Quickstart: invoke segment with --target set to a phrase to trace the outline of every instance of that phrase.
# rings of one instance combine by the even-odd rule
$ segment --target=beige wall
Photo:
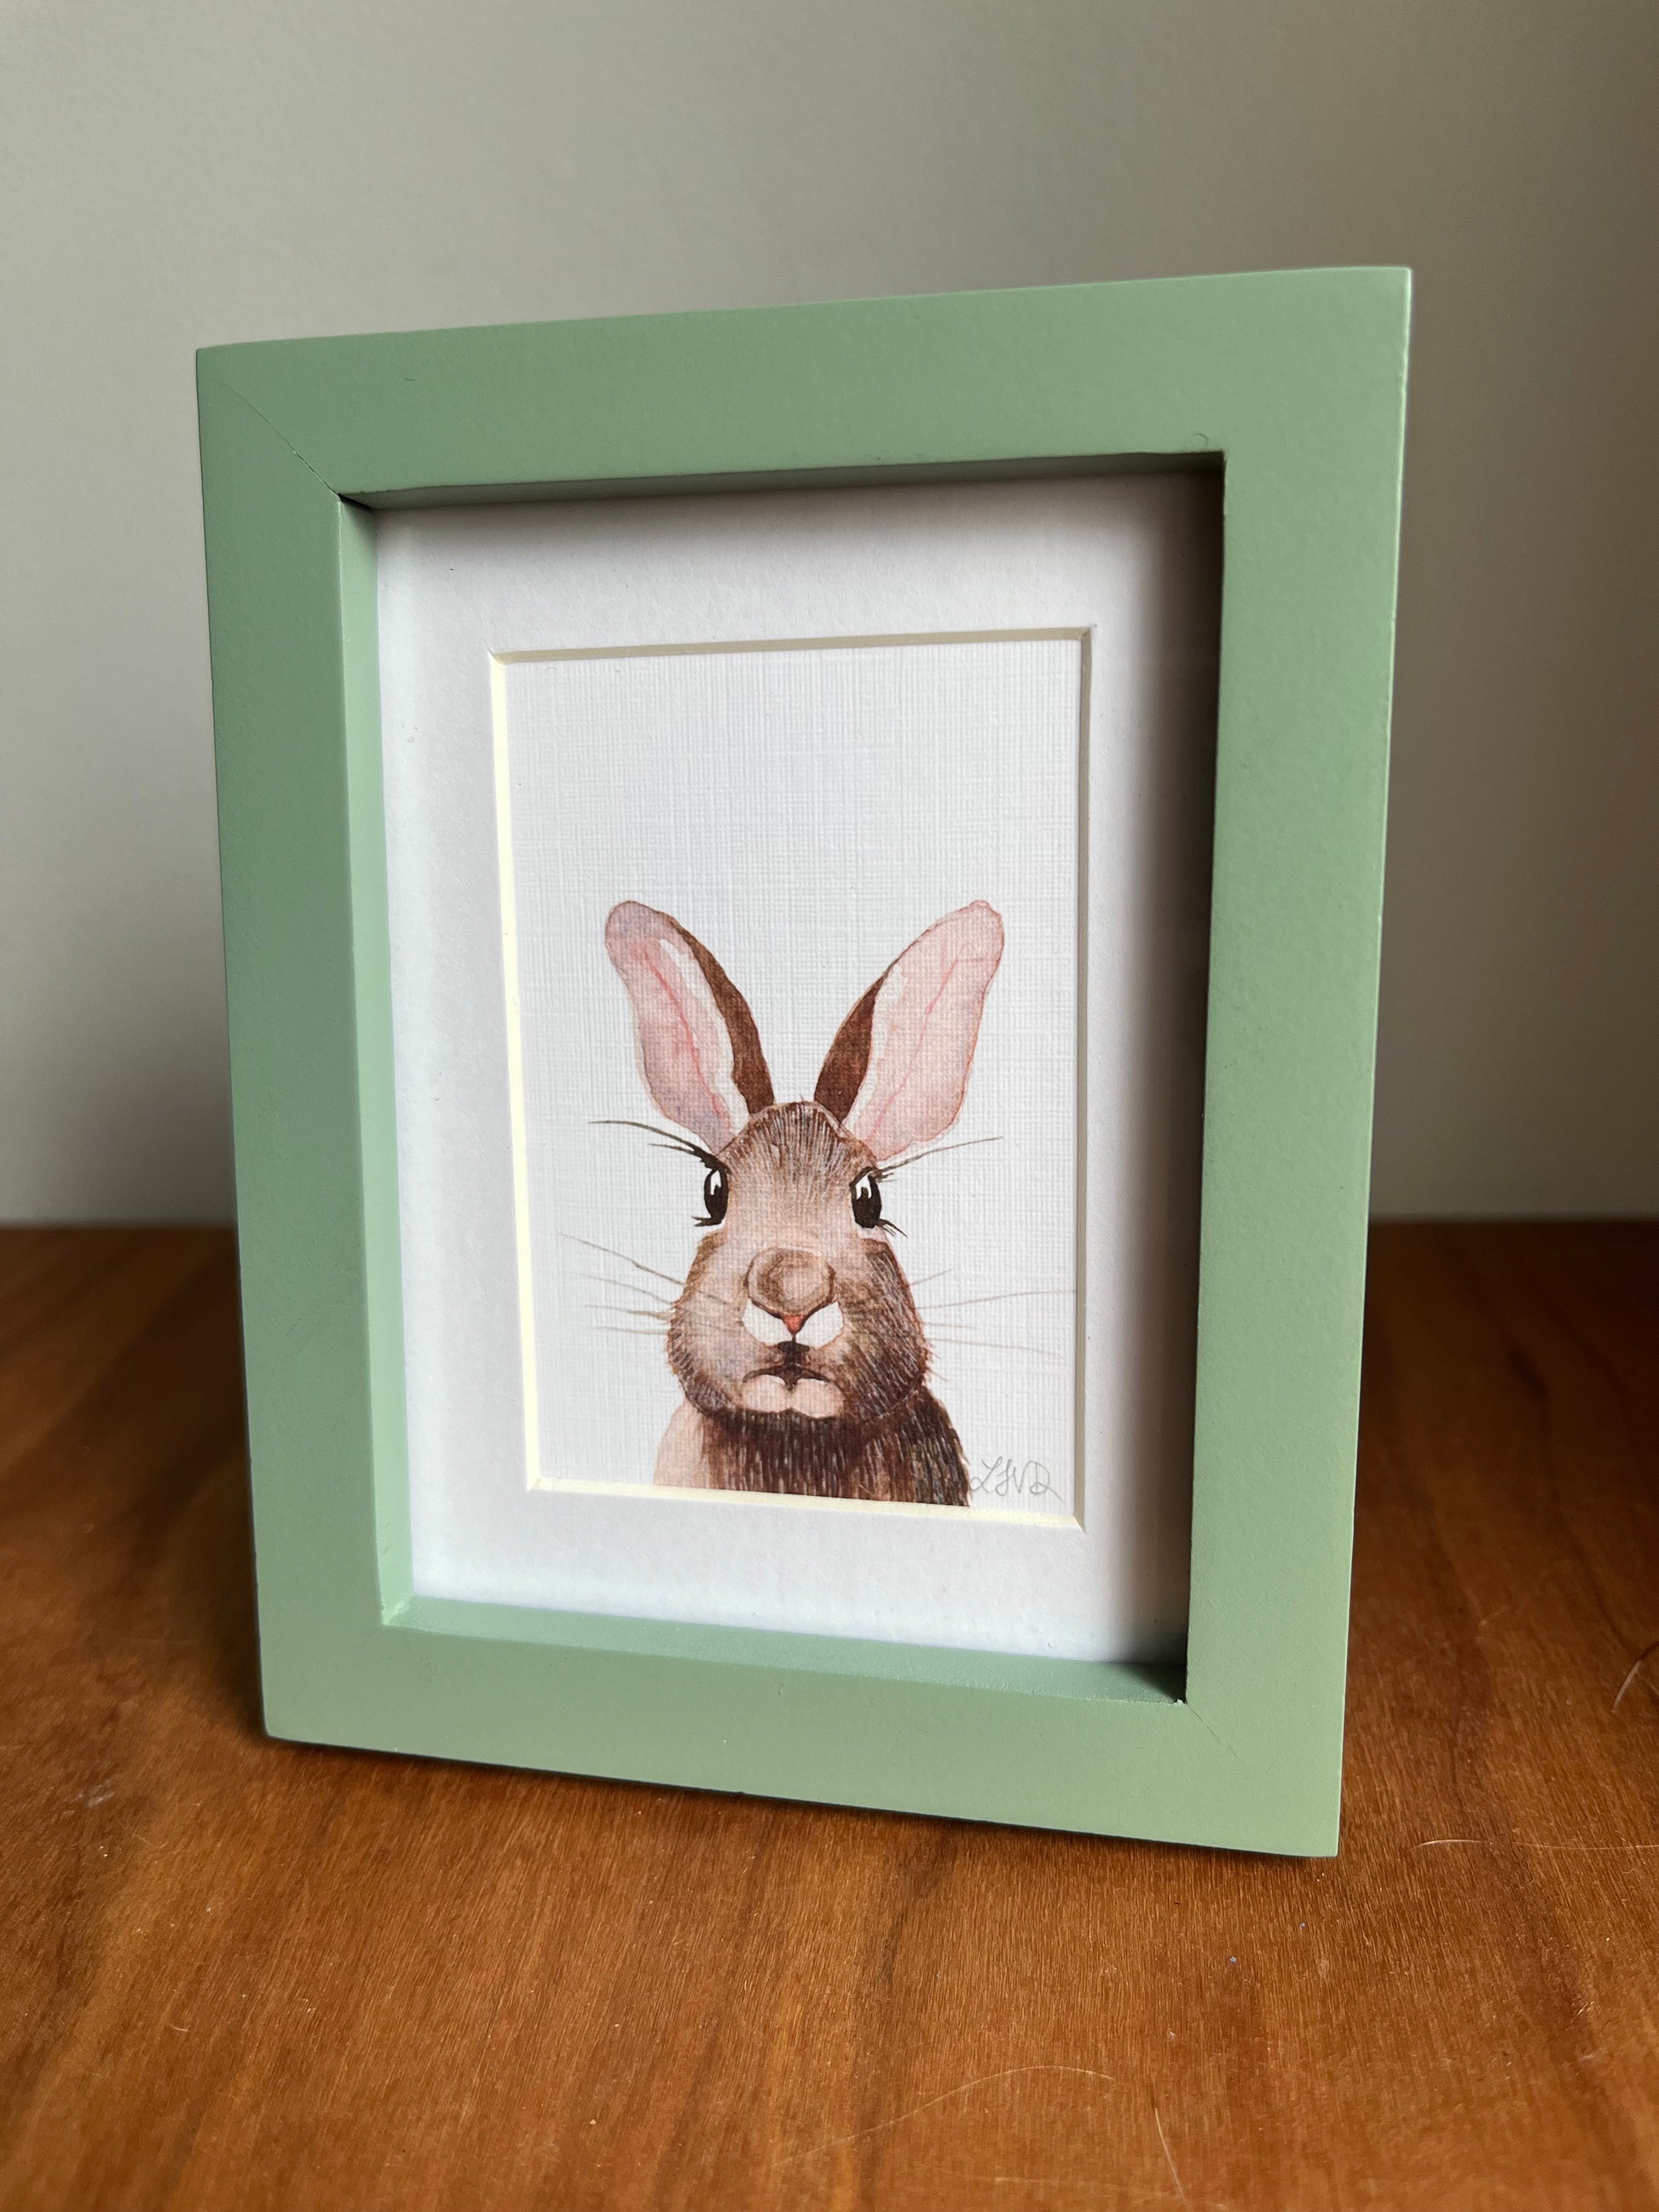
[[[1656,744],[1656,209],[1659,207],[1659,9],[1651,0],[1140,0],[1134,5],[930,0],[421,0],[402,7],[331,0],[13,0],[0,16],[0,365],[5,795],[0,811],[0,1214],[34,1217],[222,1215],[230,1194],[191,355],[200,343],[271,336],[1308,264],[1403,260],[1419,270],[1376,1160],[1382,1212],[1654,1211],[1659,1205],[1659,744]]]

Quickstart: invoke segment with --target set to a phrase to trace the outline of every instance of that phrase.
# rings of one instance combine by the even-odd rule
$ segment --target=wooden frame
[[[1282,1851],[1331,1851],[1337,1826],[1408,292],[1403,270],[1308,272],[214,348],[198,360],[250,1425],[266,1720],[276,1735],[751,1792]],[[1203,1172],[1191,1612],[1185,1674],[476,1605],[410,1595],[372,508],[400,505],[1188,464],[1225,465],[1225,555]]]

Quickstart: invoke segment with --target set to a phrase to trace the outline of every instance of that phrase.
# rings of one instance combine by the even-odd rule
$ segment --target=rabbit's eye
[[[857,1180],[852,1188],[851,1197],[852,1210],[855,1222],[861,1228],[872,1228],[880,1222],[882,1216],[882,1201],[879,1184],[874,1173],[866,1173]]]
[[[704,1214],[698,1225],[716,1225],[725,1219],[728,1201],[728,1188],[725,1170],[716,1165],[710,1168],[705,1178],[703,1188]]]

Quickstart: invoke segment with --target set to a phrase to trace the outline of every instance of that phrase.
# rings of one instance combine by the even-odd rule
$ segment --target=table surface
[[[1659,2208],[1659,1224],[1385,1228],[1373,1243],[1356,1570],[1345,1841],[1337,1862],[1289,1862],[580,1781],[276,1744],[259,1732],[232,1243],[218,1231],[15,1231],[0,1237],[0,2206],[335,2212],[337,2208],[760,2212],[1109,2212],[1127,2206],[1309,2212]]]

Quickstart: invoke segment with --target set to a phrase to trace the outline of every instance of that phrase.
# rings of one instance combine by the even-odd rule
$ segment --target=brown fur
[[[774,1103],[774,1090],[753,1016],[747,1002],[711,951],[688,931],[676,924],[682,940],[695,958],[713,995],[731,1039],[732,1052],[732,1078],[751,1115]]]
[[[876,1003],[885,973],[862,997],[840,1027],[821,1069],[815,1090],[815,1100],[838,1121],[844,1121],[853,1107],[868,1066]]]
[[[940,1403],[923,1387],[887,1419],[867,1428],[845,1419],[809,1420],[795,1414],[738,1413],[702,1416],[703,1456],[707,1485],[709,1488],[966,1507],[969,1501],[969,1475],[956,1431]]]
[[[884,1231],[859,1228],[850,1206],[853,1185],[876,1167],[872,1154],[819,1104],[799,1100],[758,1112],[720,1156],[730,1190],[726,1221],[703,1238],[675,1306],[669,1334],[669,1360],[699,1423],[697,1479],[712,1487],[959,1505],[969,1504],[967,1467],[949,1418],[925,1386],[929,1352],[909,1290]],[[764,1346],[742,1325],[745,1305],[765,1296],[781,1259],[804,1253],[818,1258],[843,1319],[840,1335],[818,1350],[795,1342]],[[743,1403],[743,1392],[763,1376],[811,1382],[836,1395],[836,1411],[817,1419],[792,1411],[754,1411]]]

